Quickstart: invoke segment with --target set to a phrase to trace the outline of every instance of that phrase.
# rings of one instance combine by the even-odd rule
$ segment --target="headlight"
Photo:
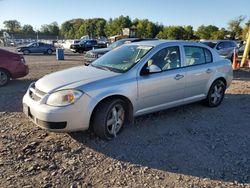
[[[104,55],[102,54],[98,54],[97,56],[98,58]]]
[[[47,100],[46,104],[53,106],[57,106],[60,107],[69,105],[74,103],[81,97],[83,93],[81,91],[75,90],[62,90],[60,91],[55,92],[51,94],[50,94]]]

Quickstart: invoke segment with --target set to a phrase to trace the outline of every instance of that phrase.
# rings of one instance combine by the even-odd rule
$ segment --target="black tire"
[[[206,104],[210,107],[216,107],[220,105],[223,100],[226,88],[226,87],[223,81],[221,80],[217,80],[215,81],[214,81],[209,90],[206,100]]]
[[[48,49],[47,52],[47,54],[51,55],[53,52],[51,49]]]
[[[10,75],[6,70],[2,69],[0,69],[0,87],[7,85],[10,79]]]
[[[95,109],[94,115],[92,119],[92,127],[96,135],[103,139],[110,140],[114,138],[120,132],[124,125],[127,113],[125,107],[125,103],[123,100],[119,99],[115,99],[113,100],[109,100],[105,101],[98,105],[96,111]],[[113,109],[117,110],[117,115],[119,116],[119,112],[121,115],[121,117],[113,117],[114,116]],[[117,123],[120,119],[121,123]],[[121,108],[123,109],[120,111],[118,110]]]
[[[23,54],[25,55],[29,55],[30,53],[30,51],[28,50],[23,50]]]

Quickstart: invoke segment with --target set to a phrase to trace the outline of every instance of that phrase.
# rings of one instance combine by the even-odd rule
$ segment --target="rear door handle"
[[[207,69],[206,72],[207,73],[209,74],[210,73],[214,70],[211,69]]]
[[[179,80],[183,78],[184,76],[185,75],[177,74],[175,77],[176,80]]]

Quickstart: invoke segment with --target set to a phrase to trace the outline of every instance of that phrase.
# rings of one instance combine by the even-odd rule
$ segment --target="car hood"
[[[22,46],[18,46],[17,49],[22,48],[28,48],[30,46],[24,45],[20,45]]]
[[[89,53],[102,54],[106,53],[112,50],[111,48],[103,48],[99,49],[95,49],[88,52]]]
[[[110,77],[115,76],[119,73],[98,69],[94,67],[88,66],[80,66],[76,67],[49,74],[38,80],[35,84],[36,88],[46,93],[52,92],[57,90],[64,89],[75,88],[91,82]]]

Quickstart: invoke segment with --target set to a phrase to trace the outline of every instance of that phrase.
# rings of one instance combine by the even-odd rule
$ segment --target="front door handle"
[[[209,74],[210,73],[214,70],[211,69],[207,69],[206,72],[207,73]]]
[[[177,74],[175,77],[176,80],[179,80],[183,78],[184,76],[185,75]]]

